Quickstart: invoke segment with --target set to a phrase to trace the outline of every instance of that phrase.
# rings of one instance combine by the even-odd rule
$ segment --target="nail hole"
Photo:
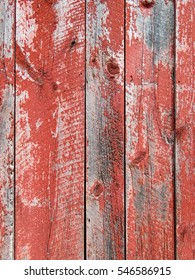
[[[71,43],[71,48],[73,48],[75,46],[76,42],[74,39]]]
[[[52,85],[53,90],[56,91],[58,88],[57,82],[56,84],[55,81]]]

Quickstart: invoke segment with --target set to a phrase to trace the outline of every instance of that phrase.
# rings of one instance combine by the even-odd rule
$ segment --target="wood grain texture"
[[[85,99],[84,95],[85,75],[84,71],[85,61],[84,43],[85,39],[85,3],[81,0],[44,0],[26,1],[18,0],[16,20],[17,28],[16,48],[17,68],[17,95],[16,152],[16,259],[83,259],[84,255],[84,119]]]
[[[172,74],[174,67],[174,59],[173,55],[174,43],[174,5],[173,1],[157,0],[148,5],[144,5],[145,1],[139,1],[127,0],[126,39],[126,179],[127,211],[127,259],[174,259],[174,222],[173,215],[174,211],[173,198],[174,189],[173,174],[173,133],[174,125],[173,83]]]
[[[87,0],[86,46],[87,61],[86,68],[87,83],[86,92],[86,108],[87,120],[86,130],[87,184],[87,202],[86,206],[87,216],[87,259],[124,259],[124,154],[124,0],[117,1]]]
[[[195,166],[194,162],[195,156],[195,88],[194,79],[195,75],[194,60],[195,32],[194,9],[194,0],[182,0],[176,2],[176,173],[177,215],[177,259],[195,259]]]
[[[175,1],[171,0],[114,0],[1,0],[0,5],[0,259],[83,259],[86,255],[86,259],[160,259],[195,259],[195,132],[194,47],[195,41],[194,0]]]
[[[13,1],[5,0],[0,2],[0,260],[11,259],[13,258],[14,236],[14,18],[15,6]]]

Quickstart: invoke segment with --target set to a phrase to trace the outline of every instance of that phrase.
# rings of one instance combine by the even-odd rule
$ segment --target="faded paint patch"
[[[13,26],[14,22],[13,11],[8,0],[4,0],[6,1],[0,1],[0,46],[1,58],[13,59],[13,52],[14,48],[12,47],[13,41]]]
[[[140,1],[129,0],[127,3],[127,14],[126,73],[126,163],[127,213],[127,259],[166,259],[173,258],[174,243],[173,234],[173,216],[172,212],[173,206],[173,165],[172,161],[173,155],[173,85],[172,74],[174,61],[173,54],[174,32],[174,5],[173,1],[162,1],[158,0],[151,6],[143,6]]]
[[[56,21],[57,23],[56,28],[53,34],[53,41],[55,45],[55,49],[59,51],[63,46],[69,32],[73,27],[74,24],[73,23],[71,20],[71,16],[70,16],[72,8],[72,4],[71,1],[68,1],[58,0],[53,7],[56,14]]]
[[[38,26],[34,17],[35,13],[32,6],[34,2],[30,1],[17,1],[17,7],[16,9],[17,13],[16,17],[17,17],[16,25],[17,33],[17,43],[20,47],[22,51],[22,52],[26,52],[26,47],[30,48],[32,52],[33,51],[36,51],[34,47],[34,40],[36,36],[36,33],[38,29]],[[27,44],[28,41],[28,46]]]
[[[119,259],[123,258],[123,236],[123,213],[124,215],[123,206],[123,158],[124,160],[123,147],[124,134],[123,127],[124,106],[123,102],[124,98],[124,38],[124,1],[118,1],[114,4],[113,1],[88,0],[87,3],[87,49],[86,53],[87,57],[87,70],[86,74],[87,82],[87,96],[86,100],[87,116],[87,237],[87,257],[90,259]]]
[[[76,26],[76,24],[71,15],[73,14],[74,12],[75,16],[79,16],[80,10],[76,8],[78,7],[79,9],[79,3],[75,4],[75,0],[66,1],[60,0],[58,0],[53,6],[56,16],[56,26],[55,30],[53,34],[53,39],[55,52],[60,51],[70,48],[76,47],[77,52],[78,54],[82,54],[84,49],[82,43],[84,39],[84,25]],[[67,38],[71,39],[70,38],[70,33],[72,37],[72,42],[67,41]],[[65,52],[65,55],[67,55],[67,52]]]
[[[150,8],[144,8],[142,9],[134,3],[136,1],[131,0],[127,0],[128,4],[132,7],[130,14],[130,22],[136,22],[136,24],[131,26],[130,27],[127,32],[128,38],[131,44],[133,40],[137,39],[140,41],[144,41],[148,48],[154,52],[154,60],[156,64],[161,61],[165,64],[169,64],[170,48],[170,41],[173,45],[174,35],[174,5],[173,1],[156,0],[154,5]]]
[[[14,173],[14,154],[13,131],[13,116],[14,100],[13,96],[14,90],[13,86],[9,85],[5,85],[5,88],[1,92],[0,117],[0,210],[1,208],[0,217],[0,259],[4,260],[13,258],[13,241],[14,237],[13,233],[14,229],[14,191],[13,187]]]
[[[40,127],[43,123],[44,122],[40,120],[42,119],[38,119],[36,122],[36,128],[39,129]]]
[[[95,0],[93,1],[88,1],[88,5],[93,5],[94,13],[87,13],[87,22],[90,24],[89,29],[90,27],[90,32],[87,33],[88,40],[90,39],[90,44],[92,49],[93,48],[98,47],[99,44],[101,44],[101,38],[105,36],[109,42],[109,31],[106,23],[109,15],[109,9],[108,9],[106,1],[104,2],[100,0]],[[90,52],[88,52],[87,55],[90,55]],[[88,36],[90,36],[90,38],[89,38]]]

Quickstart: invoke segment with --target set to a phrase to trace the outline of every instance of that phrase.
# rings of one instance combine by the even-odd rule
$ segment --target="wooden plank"
[[[86,209],[87,217],[87,259],[124,259],[124,154],[124,41],[124,0],[115,1],[109,0],[105,1],[101,0],[87,0],[86,47],[87,62],[86,67],[87,84],[86,93],[86,123],[86,155],[87,183],[86,187],[87,199]]]
[[[17,61],[17,105],[16,171],[16,259],[84,259],[84,253],[84,127],[85,121],[84,117],[85,99],[84,93],[85,77],[84,71],[85,67],[85,3],[81,0],[52,0],[42,1],[38,0],[30,1],[17,0],[17,47],[16,51]]]
[[[14,235],[14,16],[15,6],[12,0],[9,0],[0,1],[0,259],[13,259]]]
[[[176,171],[177,219],[177,259],[195,259],[195,174],[194,170],[195,148],[195,88],[194,79],[195,75],[194,60],[195,29],[194,12],[194,0],[182,0],[176,2]]]
[[[127,13],[126,32],[126,149],[126,170],[127,220],[127,259],[174,259],[174,202],[173,161],[174,139],[173,135],[174,123],[174,104],[173,96],[174,96],[172,75],[174,67],[174,58],[173,54],[174,44],[174,4],[172,0],[142,1],[127,0],[126,15]]]

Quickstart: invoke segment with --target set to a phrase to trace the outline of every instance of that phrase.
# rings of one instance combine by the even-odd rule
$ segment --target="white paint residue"
[[[31,51],[35,51],[33,41],[36,35],[37,29],[38,31],[38,26],[36,23],[35,17],[34,16],[34,12],[32,6],[33,3],[30,1],[23,2],[21,0],[17,5],[17,15],[16,13],[17,21],[17,27],[16,25],[17,31],[17,42],[23,52],[25,47],[26,42],[28,42],[28,47],[31,48]]]
[[[38,84],[38,85],[42,84],[41,78],[40,81],[32,78],[28,71],[26,67],[22,67],[18,64],[16,64],[16,68],[18,76],[22,78],[24,80],[29,80],[33,82],[34,83]],[[30,64],[32,68],[30,69],[33,71],[35,72],[33,73],[37,73],[37,77],[39,73],[37,71],[34,67],[32,62],[28,63]],[[30,59],[29,60],[30,62]]]
[[[21,202],[22,202],[24,206],[31,207],[42,207],[43,205],[40,200],[41,199],[35,198],[37,197],[33,198],[30,202],[29,199],[25,198],[24,199],[22,195],[20,195]]]
[[[13,133],[13,111],[14,107],[13,100],[13,93],[14,89],[11,85],[7,85],[1,92],[2,93],[1,100],[2,104],[0,109],[0,133],[2,141],[0,141],[0,176],[1,182],[4,182],[2,188],[0,188],[0,192],[1,200],[3,207],[7,210],[7,215],[4,222],[9,224],[9,215],[13,210],[13,206],[11,202],[13,201],[11,185],[12,187],[13,172],[8,177],[7,168],[13,171],[13,163],[10,162],[14,160],[13,159],[13,138],[9,139],[7,137]],[[10,163],[8,163],[8,156]]]
[[[171,54],[170,52],[171,42],[173,41],[174,29],[174,4],[170,1],[166,4],[162,1],[157,1],[154,7],[153,13],[149,13],[145,14],[145,13],[141,11],[140,7],[134,5],[132,0],[128,0],[130,8],[129,7],[130,18],[129,22],[131,23],[127,31],[127,38],[129,42],[130,46],[138,40],[140,43],[144,43],[147,48],[154,53],[155,63],[158,64],[160,60],[164,65],[170,64],[172,68],[172,60],[170,63],[170,58]]]
[[[85,32],[82,30],[78,31],[78,33],[77,38],[78,42],[84,42],[84,36]],[[79,54],[83,54],[84,50],[84,44],[79,44],[79,46],[77,46],[77,53]]]
[[[53,35],[53,39],[55,43],[55,48],[58,49],[62,42],[66,38],[69,29],[73,28],[73,24],[71,22],[71,15],[70,17],[71,11],[71,6],[70,1],[68,1],[58,0],[54,7],[55,13],[56,11],[57,21],[57,25]],[[68,30],[67,28],[68,26]]]
[[[124,84],[124,51],[123,53],[124,48],[125,47],[121,46],[121,50],[116,53],[116,59],[120,69],[120,74],[118,78],[116,79],[117,83],[118,84],[123,86]]]
[[[25,103],[28,98],[29,100],[29,94],[27,90],[23,90],[25,91],[20,91],[20,95],[17,97],[17,101],[19,101],[21,103]]]
[[[52,132],[52,136],[53,138],[57,138],[58,135],[59,137],[59,131],[63,130],[62,118],[62,114],[63,110],[61,103],[62,103],[59,96],[58,98],[57,96],[56,102],[58,106],[57,107],[57,111],[56,109],[53,113],[53,118],[57,118],[57,120],[56,131],[54,132]]]
[[[36,121],[36,129],[37,129],[41,126],[43,122],[39,119]]]
[[[97,45],[97,44],[101,42],[101,38],[104,37],[106,37],[109,41],[109,31],[107,27],[107,19],[109,15],[109,10],[106,3],[102,3],[98,0],[94,0],[95,4],[97,10],[96,13],[98,16],[99,17],[95,17],[93,13],[91,13],[87,14],[87,24],[88,28],[90,28],[90,32],[87,32],[87,35],[91,37],[89,38],[87,39],[90,40],[90,46],[94,47],[94,49]],[[89,25],[90,22],[90,26]]]
[[[10,7],[9,3],[6,3],[9,1],[0,1],[0,45],[4,47],[2,48],[3,54],[3,56],[6,58],[12,58],[13,54],[13,30],[14,32],[13,25],[14,18],[13,16],[14,10]]]
[[[24,90],[25,91],[21,91],[20,95],[17,98],[18,107],[17,108],[17,112],[18,120],[17,118],[18,126],[22,123],[23,126],[18,130],[22,133],[19,133],[24,136],[25,133],[25,138],[29,139],[30,137],[30,127],[29,120],[28,111],[24,110],[22,105],[25,104],[27,99],[29,98],[28,91]],[[20,138],[20,135],[18,135],[18,138]],[[19,109],[19,113],[18,111]]]
[[[138,9],[133,0],[129,0],[128,2],[127,0],[129,6],[131,7],[130,12],[129,19],[130,17],[129,22],[131,23],[128,30],[127,29],[127,34],[128,40],[130,43],[131,44],[133,39],[141,39],[142,35],[142,32],[136,29],[138,28],[135,27],[139,26],[143,26],[143,21],[142,17],[140,13],[140,9]],[[135,22],[135,15],[137,14],[136,24],[131,24]]]

